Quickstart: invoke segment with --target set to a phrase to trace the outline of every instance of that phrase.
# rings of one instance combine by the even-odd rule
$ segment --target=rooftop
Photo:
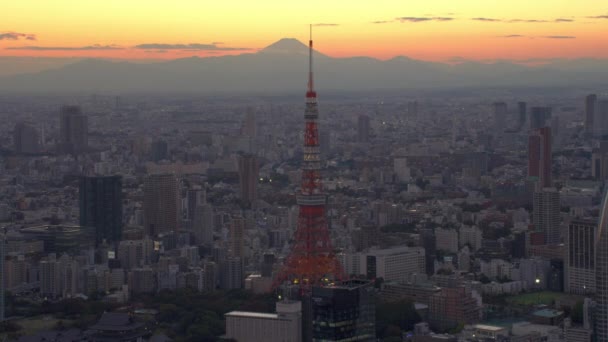
[[[252,318],[273,319],[278,319],[278,314],[270,313],[249,312],[239,311],[233,311],[225,314],[225,316],[240,317]]]

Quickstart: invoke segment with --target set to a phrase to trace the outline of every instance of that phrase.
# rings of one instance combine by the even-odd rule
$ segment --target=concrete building
[[[365,115],[361,115],[358,117],[357,126],[357,141],[362,143],[366,143],[369,142],[370,136],[370,120],[369,116]]]
[[[458,252],[459,246],[458,231],[454,229],[435,228],[436,250],[441,250],[450,252],[454,253]]]
[[[207,203],[206,205],[198,206],[195,209],[194,217],[193,222],[193,227],[195,242],[200,245],[210,245],[213,243],[214,223],[214,216],[213,207]]]
[[[542,127],[531,131],[528,141],[528,179],[537,183],[539,189],[552,186],[552,146],[551,127]]]
[[[298,301],[281,301],[276,303],[276,313],[265,313],[234,311],[225,314],[226,322],[226,338],[235,340],[241,342],[256,342],[260,341],[271,342],[285,342],[289,341],[298,342],[302,341],[302,304]]]
[[[541,190],[535,191],[533,197],[533,218],[534,230],[544,234],[545,242],[547,244],[557,244],[561,242],[560,225],[560,198],[558,190],[554,188],[545,188]]]
[[[397,247],[388,249],[374,249],[362,254],[365,258],[361,264],[363,268],[361,271],[365,271],[364,275],[369,279],[382,278],[386,281],[407,281],[412,274],[425,274],[425,253],[424,248],[418,247]]]
[[[565,291],[573,294],[586,295],[594,293],[596,288],[595,259],[595,243],[597,224],[596,222],[587,220],[576,220],[571,222],[568,228],[566,236]]]
[[[482,244],[482,231],[476,226],[468,226],[462,225],[459,230],[459,244],[458,244],[461,248],[466,245],[470,246],[473,252],[474,252],[481,248]]]
[[[160,234],[179,230],[181,215],[181,201],[179,197],[179,182],[176,176],[169,174],[154,174],[146,177],[144,181],[144,201],[143,205],[144,213],[144,229],[147,235],[152,236],[156,236]]]
[[[597,94],[590,94],[585,97],[585,133],[588,135],[592,135],[594,131],[595,113],[595,109],[597,101]]]
[[[229,247],[228,251],[230,256],[234,257],[243,258],[244,256],[244,237],[245,223],[245,219],[241,217],[232,217],[229,227],[228,236]]]
[[[470,289],[463,286],[458,287],[452,287],[442,288],[441,291],[430,297],[429,304],[429,323],[434,330],[443,331],[451,329],[460,324],[476,324],[480,319],[480,305]]]

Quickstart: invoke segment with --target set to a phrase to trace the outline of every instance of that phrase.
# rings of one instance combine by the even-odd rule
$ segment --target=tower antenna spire
[[[316,96],[316,92],[314,91],[313,74],[313,50],[312,29],[313,25],[311,24],[310,23],[310,28],[309,49],[309,73],[308,88],[307,92],[306,97],[311,98],[315,98]]]

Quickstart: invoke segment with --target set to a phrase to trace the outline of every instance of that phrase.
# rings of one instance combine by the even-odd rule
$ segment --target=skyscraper
[[[596,107],[595,118],[594,126],[598,128],[599,132],[598,136],[605,137],[608,133],[608,100],[604,99],[603,100],[599,100]]]
[[[519,130],[523,129],[527,120],[527,103],[525,102],[518,102],[518,115],[519,113],[518,122],[518,128]]]
[[[304,148],[304,153],[302,165],[302,175],[300,191],[297,195],[297,202],[299,206],[299,212],[298,223],[290,253],[275,280],[275,287],[284,282],[299,284],[305,292],[309,293],[311,286],[327,283],[330,278],[344,279],[344,272],[334,253],[327,224],[325,207],[326,203],[326,196],[323,190],[320,171],[321,166],[318,129],[318,111],[316,93],[314,89],[312,65],[313,45],[312,37],[309,43],[309,73],[308,88],[306,94]],[[306,308],[307,304],[304,303],[303,317],[307,317]]]
[[[370,120],[368,116],[366,115],[360,115],[358,118],[358,131],[357,138],[358,142],[366,143],[369,142],[370,130]]]
[[[79,193],[80,225],[93,230],[93,234],[89,235],[95,237],[95,246],[99,245],[104,239],[108,242],[117,242],[121,240],[123,223],[122,188],[122,176],[107,176],[105,177],[80,177]]]
[[[375,302],[373,292],[373,285],[370,281],[358,280],[351,280],[325,287],[313,287],[312,292],[313,313],[312,334],[313,341],[376,341],[375,328]]]
[[[595,318],[595,337],[597,341],[608,341],[608,191],[605,191],[603,197],[597,229],[597,233],[595,241],[595,252],[596,258],[595,262],[596,268],[596,292],[595,299],[596,303]]]
[[[196,207],[194,215],[193,224],[193,229],[196,243],[199,245],[205,245],[209,246],[213,243],[214,221],[214,215],[212,206],[208,204],[204,204]]]
[[[547,126],[547,121],[551,118],[552,114],[552,107],[532,107],[530,115],[530,130],[535,130]]]
[[[493,104],[494,126],[494,133],[498,135],[502,134],[506,128],[506,124],[508,112],[508,108],[506,102],[497,102]]]
[[[595,243],[597,223],[593,221],[585,220],[574,220],[569,225],[566,237],[566,258],[565,269],[566,273],[565,282],[565,290],[570,293],[582,295],[586,295],[595,292],[595,276]]]
[[[238,160],[239,174],[240,196],[243,206],[249,208],[253,206],[257,199],[257,187],[259,175],[259,168],[257,156],[250,154],[241,154]]]
[[[86,115],[83,115],[79,106],[65,106],[61,108],[60,119],[60,129],[58,149],[63,153],[77,154],[86,151],[88,147],[88,119]]]
[[[24,122],[20,122],[15,125],[13,139],[14,148],[15,152],[20,153],[36,153],[40,152],[40,136],[38,132],[34,126],[29,123]]]
[[[144,181],[144,201],[143,205],[144,213],[144,228],[147,235],[151,236],[155,236],[159,234],[178,230],[181,216],[181,202],[179,196],[179,182],[176,176],[171,174],[154,174],[146,177]]]
[[[534,192],[533,199],[533,219],[534,229],[544,234],[546,244],[556,244],[560,243],[560,199],[559,192],[554,188],[543,188]]]
[[[244,236],[245,220],[241,217],[233,217],[229,226],[229,252],[230,256],[235,257],[243,258],[244,254]]]
[[[531,132],[529,136],[528,145],[528,176],[530,180],[537,181],[539,188],[550,187],[552,186],[552,164],[551,129],[548,127],[542,127]]]
[[[594,125],[595,111],[597,99],[597,95],[591,94],[586,96],[585,101],[585,133],[592,136],[594,129]]]

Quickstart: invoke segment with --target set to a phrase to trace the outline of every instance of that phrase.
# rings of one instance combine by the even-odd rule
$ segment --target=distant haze
[[[22,70],[35,72],[7,76],[0,74],[0,92],[197,92],[201,93],[218,92],[240,92],[261,93],[303,91],[306,81],[308,47],[295,39],[285,38],[255,53],[205,58],[196,57],[145,63],[91,59],[82,60],[48,59],[37,61],[30,57],[6,59],[0,59],[0,66],[21,65]],[[316,52],[314,62],[316,83],[318,90],[380,90],[449,87],[504,86],[592,86],[608,84],[608,60],[594,59],[550,60],[536,66],[524,65],[508,61],[489,63],[458,61],[454,64],[421,61],[403,57],[397,57],[384,61],[367,57],[333,58]],[[27,63],[32,63],[33,67],[28,70]]]

